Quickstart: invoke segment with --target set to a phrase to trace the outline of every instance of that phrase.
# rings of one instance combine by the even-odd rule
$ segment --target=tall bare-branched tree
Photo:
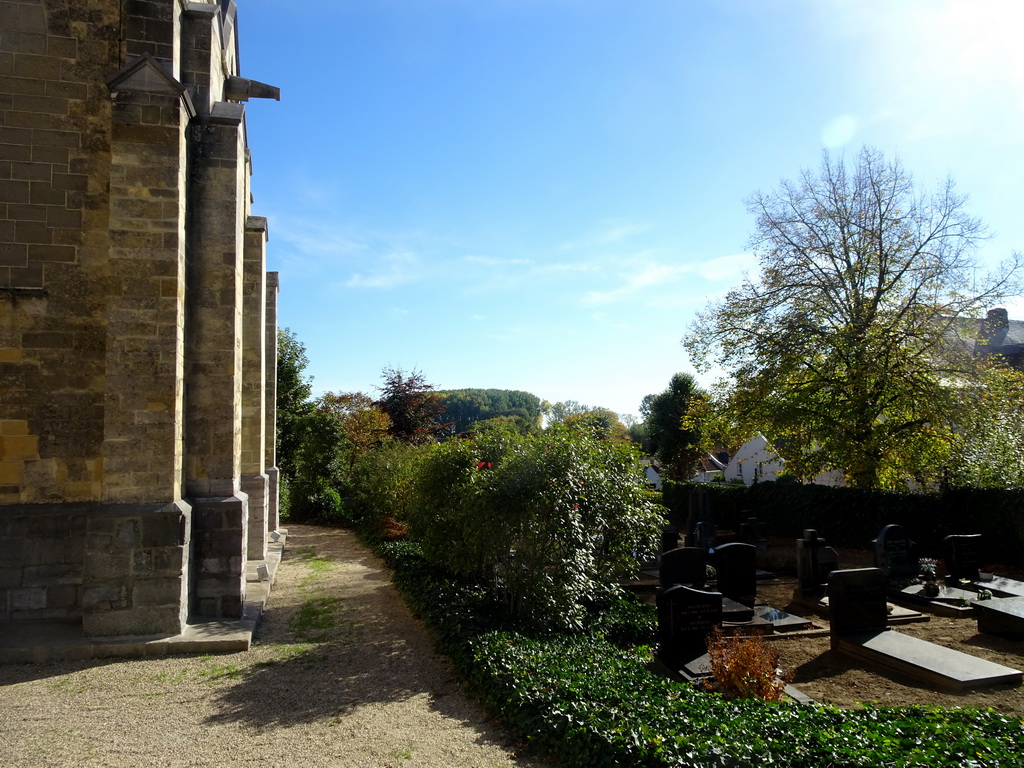
[[[818,173],[805,171],[796,182],[782,182],[775,191],[752,195],[747,207],[757,218],[751,244],[761,269],[699,315],[683,342],[699,367],[722,367],[732,380],[727,400],[731,417],[742,431],[764,431],[796,474],[807,478],[828,469],[842,470],[849,484],[864,488],[898,487],[909,478],[928,480],[949,450],[960,410],[971,406],[970,383],[975,380],[978,360],[973,354],[979,313],[1020,292],[1021,258],[1017,253],[989,275],[978,268],[977,247],[986,234],[980,221],[966,214],[966,199],[949,179],[930,195],[917,188],[898,160],[886,160],[878,150],[863,148],[851,166],[825,155]]]

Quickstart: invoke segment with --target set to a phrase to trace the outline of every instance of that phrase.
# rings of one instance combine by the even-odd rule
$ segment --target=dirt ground
[[[779,651],[783,672],[792,675],[791,684],[816,701],[847,707],[870,703],[885,706],[927,706],[931,705],[990,708],[1005,714],[1024,717],[1024,687],[1005,685],[963,692],[941,691],[893,672],[869,667],[861,662],[831,651],[829,639],[826,635],[817,637],[790,637],[776,635],[772,642]],[[928,621],[898,625],[897,631],[1016,669],[1024,669],[1024,641],[1015,641],[978,633],[976,619],[965,617],[950,618],[932,615]],[[790,560],[786,544],[773,542],[763,567],[778,574],[776,579],[758,582],[758,598],[770,605],[808,618],[824,629],[828,628],[827,619],[809,614],[807,609],[792,602],[797,578],[785,575],[795,564],[795,546],[790,543],[794,556]],[[870,553],[842,549],[839,553],[842,568],[872,566]],[[999,574],[1020,579],[1022,574],[1003,572]]]

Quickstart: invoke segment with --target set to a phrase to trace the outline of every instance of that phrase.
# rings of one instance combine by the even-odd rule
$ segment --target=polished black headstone
[[[830,630],[832,635],[838,635],[887,629],[888,615],[886,596],[887,579],[883,571],[877,568],[862,568],[834,571],[829,575],[828,588]]]
[[[919,564],[914,550],[915,546],[901,525],[891,525],[884,526],[877,538],[873,540],[875,566],[883,570],[890,581],[908,580],[917,576],[919,571]]]
[[[962,535],[956,534],[946,536],[943,541],[944,560],[947,568],[949,578],[955,580],[966,579],[972,581],[977,580],[980,576],[980,552],[981,534]]]
[[[757,550],[755,546],[736,542],[715,547],[713,563],[717,573],[717,588],[723,595],[749,607],[753,607],[756,599],[756,558]]]
[[[722,620],[722,597],[720,593],[697,590],[684,586],[674,586],[660,593],[657,598],[657,606],[659,637],[659,656],[671,663],[684,660],[706,652],[706,637]]]
[[[678,585],[690,586],[699,589],[704,589],[706,578],[707,552],[703,549],[694,547],[685,547],[671,550],[662,554],[660,573],[660,582],[663,587]]]

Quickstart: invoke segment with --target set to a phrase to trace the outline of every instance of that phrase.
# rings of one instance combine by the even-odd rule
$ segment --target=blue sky
[[[292,329],[307,348],[315,391],[376,393],[383,367],[417,370],[439,389],[471,387],[521,389],[553,402],[568,399],[635,414],[644,395],[663,390],[674,372],[693,370],[679,342],[696,314],[757,266],[746,245],[754,224],[743,200],[819,164],[823,148],[852,157],[864,143],[900,158],[919,184],[931,188],[950,174],[993,234],[978,255],[991,265],[1024,248],[1024,52],[1024,4],[1016,0],[731,0],[312,0],[286,5],[274,0],[238,0],[242,75],[281,87],[283,100],[248,102],[248,136],[253,155],[254,214],[269,218],[268,268],[280,272],[280,325]],[[1024,302],[1010,315],[1024,319]]]

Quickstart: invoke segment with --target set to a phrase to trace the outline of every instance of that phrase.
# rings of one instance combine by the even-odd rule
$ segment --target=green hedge
[[[749,516],[756,516],[762,524],[762,531],[769,535],[798,538],[806,528],[815,529],[833,546],[867,549],[884,525],[900,524],[918,544],[922,555],[941,556],[942,537],[951,534],[983,533],[982,555],[985,562],[1024,567],[1024,490],[958,489],[935,494],[894,493],[781,482],[760,482],[749,487],[711,483],[704,485],[710,495],[711,520],[723,528],[732,529]],[[687,519],[690,493],[699,484],[665,481],[663,485],[663,499],[673,522],[682,526]]]
[[[490,710],[542,751],[551,755],[565,768],[612,766],[673,766],[751,768],[770,765],[786,768],[920,767],[1009,768],[1024,764],[1024,722],[991,712],[972,709],[910,708],[840,710],[832,706],[730,702],[655,674],[647,668],[647,649],[626,650],[611,643],[607,631],[635,639],[651,636],[654,619],[649,606],[631,604],[592,623],[589,633],[537,635],[498,625],[491,597],[483,590],[424,563],[413,546],[392,543],[380,550],[395,570],[395,581],[413,606],[437,632],[439,643]]]

